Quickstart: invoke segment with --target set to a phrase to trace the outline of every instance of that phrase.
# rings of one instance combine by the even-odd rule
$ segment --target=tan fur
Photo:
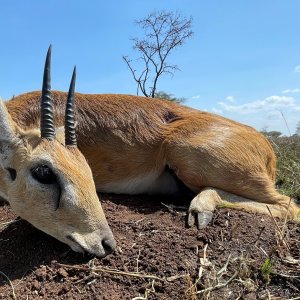
[[[268,213],[266,203],[274,216],[283,217],[287,214],[290,219],[296,219],[299,209],[293,201],[289,206],[289,198],[276,192],[274,184],[276,167],[276,159],[271,145],[262,135],[252,128],[217,115],[199,111],[167,101],[127,95],[90,95],[77,93],[75,98],[78,142],[79,149],[90,165],[97,190],[99,191],[120,193],[127,192],[133,195],[136,191],[153,192],[176,192],[175,179],[165,171],[168,166],[185,185],[198,194],[193,200],[189,212],[189,223],[193,225],[193,218],[198,216],[198,225],[207,224],[213,211],[217,205],[233,203],[239,208],[254,212]],[[36,145],[36,128],[39,128],[39,111],[40,91],[21,95],[6,103],[7,108],[14,122],[24,131],[24,138],[37,156],[48,151],[65,174],[65,178],[75,181],[75,186],[87,186],[83,191],[77,189],[76,193],[87,193],[94,189],[90,179],[81,168],[83,160],[79,151],[67,151],[55,144]],[[64,121],[64,112],[66,97],[65,92],[52,92],[54,102],[56,126],[62,126]],[[82,195],[79,199],[87,199],[80,204],[85,215],[89,217],[93,214],[88,195]],[[0,170],[0,184],[5,190],[5,184],[2,179],[2,170]],[[74,162],[74,166],[68,162]]]
[[[75,147],[64,146],[62,133],[58,134],[56,139],[51,141],[41,139],[39,129],[21,129],[7,114],[3,102],[0,102],[0,113],[2,117],[0,124],[2,131],[0,138],[0,184],[1,196],[9,202],[13,210],[19,215],[41,230],[51,235],[70,246],[73,250],[81,252],[85,251],[98,256],[103,257],[112,251],[116,244],[100,204],[93,179],[91,170],[81,152]],[[52,169],[58,179],[58,183],[50,184],[42,184],[32,177],[32,169],[45,164]],[[15,169],[17,178],[12,179],[7,169]]]

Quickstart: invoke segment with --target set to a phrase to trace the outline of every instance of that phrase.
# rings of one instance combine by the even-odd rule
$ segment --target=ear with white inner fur
[[[7,166],[7,161],[12,148],[13,147],[17,146],[21,141],[21,140],[18,136],[19,129],[15,122],[12,119],[3,101],[1,99],[0,101],[0,165],[4,168],[8,167]]]

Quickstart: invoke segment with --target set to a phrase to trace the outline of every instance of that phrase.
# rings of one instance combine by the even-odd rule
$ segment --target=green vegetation
[[[271,259],[271,258],[268,257],[264,262],[261,268],[261,273],[266,283],[269,283],[270,281],[270,276],[273,271],[273,263]]]
[[[267,135],[276,153],[277,159],[277,179],[276,183],[277,187],[281,192],[298,200],[300,200],[300,135],[295,135],[291,137],[282,137],[278,136],[276,137]]]
[[[185,98],[180,98],[176,97],[172,94],[167,93],[163,91],[158,91],[160,92],[155,92],[155,98],[158,98],[167,100],[172,101],[178,103],[182,103],[187,99]]]

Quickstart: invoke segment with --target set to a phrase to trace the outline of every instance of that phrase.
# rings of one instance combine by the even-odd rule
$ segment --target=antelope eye
[[[52,184],[57,183],[57,177],[49,167],[45,165],[41,165],[36,167],[31,170],[31,173],[34,179],[43,184]]]

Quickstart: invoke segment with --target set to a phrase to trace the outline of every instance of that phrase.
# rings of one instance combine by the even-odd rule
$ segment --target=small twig
[[[290,278],[295,279],[300,278],[300,274],[299,276],[297,275],[291,275],[279,273],[272,273],[275,275],[286,278]]]
[[[285,232],[287,221],[288,212],[291,204],[292,199],[290,196],[290,199],[286,213],[283,226],[282,227],[282,236],[286,235],[285,234]]]
[[[231,255],[231,253],[230,253],[227,260],[225,264],[217,273],[217,275],[221,275],[223,273],[227,271],[227,268],[230,261]]]
[[[275,225],[279,232],[280,232],[280,229],[278,224],[271,211],[268,205],[266,205],[267,208],[272,218],[274,223],[275,223]]]
[[[209,287],[200,291],[198,291],[194,294],[199,294],[212,291],[218,289],[222,288],[226,286],[232,281],[236,278],[239,272],[237,270],[229,280],[222,284],[218,284],[215,286]]]
[[[141,219],[134,222],[137,224],[141,222],[144,220],[145,220],[145,218],[141,218]]]
[[[257,249],[261,251],[267,258],[268,256],[268,255],[265,250],[261,247],[259,247],[256,245],[254,245]]]
[[[151,286],[150,290],[148,287],[145,291],[144,296],[140,296],[132,298],[131,300],[147,300],[149,295],[151,294],[149,293],[155,293],[155,289],[154,286],[155,280],[152,280]]]
[[[11,281],[8,276],[4,273],[0,271],[0,275],[2,275],[9,283],[12,289],[12,293],[13,299],[17,299],[17,296],[16,298],[14,287]]]
[[[93,280],[87,283],[87,285],[90,285],[95,283],[96,281],[96,279],[93,279]]]
[[[262,227],[259,233],[257,238],[256,239],[256,240],[249,244],[254,244],[254,246],[257,246],[258,241],[260,240],[261,236],[265,229],[265,225],[264,227]]]
[[[136,273],[139,273],[139,259],[141,252],[140,248],[138,254],[138,255],[136,259]]]
[[[289,137],[291,137],[291,132],[286,119],[282,111],[280,109],[279,111],[284,121],[286,126],[289,133]]]
[[[93,268],[85,267],[74,266],[58,263],[56,263],[57,266],[66,268],[79,270],[86,271],[99,272],[117,275],[134,277],[139,278],[149,279],[153,279],[161,281],[166,281],[167,279],[159,277],[154,275],[142,274],[134,272],[128,272],[116,270],[111,269],[102,267]],[[96,274],[93,274],[98,276],[100,274],[94,273]]]
[[[170,204],[168,205],[162,202],[160,203],[167,208],[169,208],[167,209],[171,212],[179,213],[174,209],[182,210],[186,211],[188,208],[185,206],[177,206],[173,204]]]
[[[223,245],[224,243],[224,236],[222,228],[221,229],[221,239]]]
[[[290,249],[290,248],[286,241],[285,240],[285,239],[279,226],[270,209],[268,205],[266,205],[267,208],[271,216],[278,231],[280,237],[280,241],[282,241],[287,248],[289,251]]]
[[[77,284],[83,281],[86,281],[94,277],[94,274],[93,273],[89,275],[84,277],[85,278],[80,279],[73,283],[76,284]]]
[[[74,288],[78,291],[79,294],[83,294],[82,293],[79,288],[75,285],[74,284]]]
[[[203,266],[207,266],[209,262],[207,259],[207,250],[208,244],[205,244],[204,248],[203,249],[203,257],[199,259],[199,266],[198,275],[194,283],[191,282],[191,283],[188,289],[187,288],[187,292],[192,291],[196,291],[197,293],[197,285],[200,280],[201,280],[204,268],[203,267]],[[194,293],[192,292],[192,294],[196,294]]]
[[[290,256],[286,256],[284,260],[283,258],[283,262],[287,263],[291,265],[299,265],[299,269],[300,267],[300,259],[296,259]]]
[[[165,278],[167,282],[172,282],[178,279],[188,277],[191,275],[189,274],[180,274],[171,276]]]
[[[199,282],[202,276],[203,270],[203,265],[206,263],[207,259],[207,255],[206,255],[208,244],[205,244],[204,248],[203,249],[203,258],[202,262],[200,257],[200,266],[198,272],[198,278],[196,280],[195,285]]]

